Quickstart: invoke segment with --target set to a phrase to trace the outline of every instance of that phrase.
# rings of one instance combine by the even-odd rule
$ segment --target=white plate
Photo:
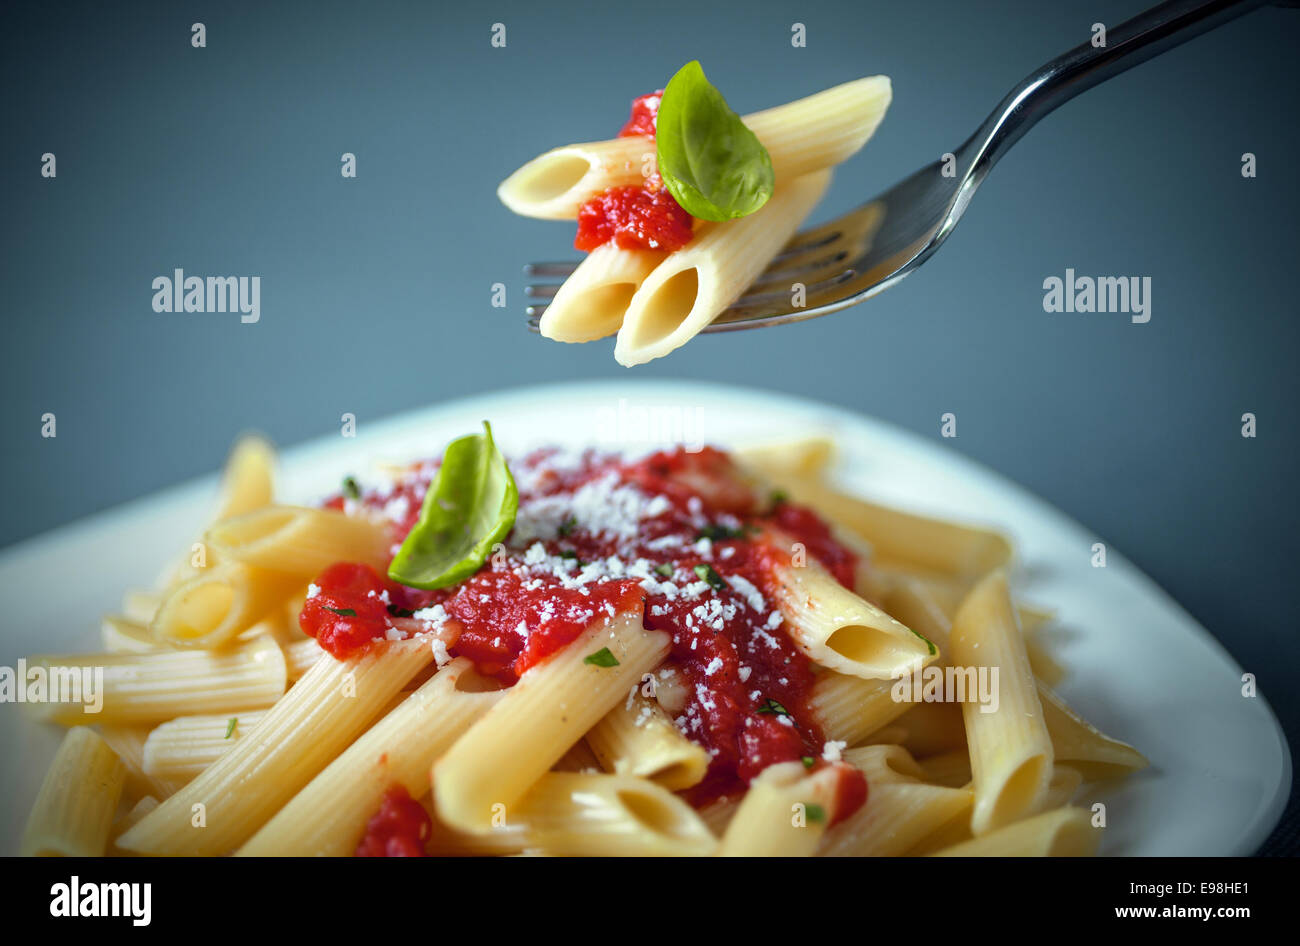
[[[1012,534],[1019,550],[1018,591],[1029,600],[1052,606],[1070,635],[1061,653],[1071,672],[1061,693],[1100,728],[1136,745],[1152,760],[1152,767],[1115,788],[1086,797],[1108,807],[1103,853],[1139,855],[1243,855],[1255,852],[1281,815],[1290,787],[1291,765],[1285,737],[1264,699],[1241,696],[1241,669],[1212,637],[1141,572],[1110,548],[1104,569],[1091,566],[1093,534],[1003,478],[940,445],[841,409],[766,392],[686,382],[619,382],[538,387],[480,396],[374,423],[360,418],[356,438],[330,437],[290,450],[282,457],[281,498],[305,503],[336,489],[343,474],[368,472],[376,461],[435,456],[450,439],[476,430],[480,419],[491,419],[497,439],[509,453],[546,442],[574,445],[670,436],[725,445],[823,431],[834,435],[842,451],[836,473],[845,485],[871,496],[923,511],[988,522]],[[215,489],[216,475],[123,506],[0,552],[0,601],[4,601],[5,629],[0,638],[0,665],[12,667],[23,654],[98,650],[98,616],[118,609],[122,589],[144,585],[200,531]],[[23,821],[57,742],[57,733],[27,723],[19,705],[0,705],[0,807],[0,852],[15,852]]]

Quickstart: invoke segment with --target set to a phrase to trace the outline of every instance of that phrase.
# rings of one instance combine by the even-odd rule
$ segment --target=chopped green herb
[[[660,563],[654,569],[657,574],[663,577],[669,577],[673,574],[674,570],[673,566],[669,563]]]
[[[771,492],[769,499],[769,505],[774,507],[782,504],[788,502],[789,498],[788,494],[784,490],[776,489]]]
[[[808,756],[802,756],[801,760],[803,764],[806,769],[812,769],[815,763],[814,757]]]
[[[410,609],[402,608],[391,604],[387,606],[387,610],[390,615],[395,617],[406,618],[413,617],[414,612]]]
[[[930,655],[934,655],[938,653],[936,645],[931,641],[918,632],[910,628],[909,629],[912,633],[926,643]]]
[[[606,668],[619,665],[619,661],[614,656],[607,646],[599,650],[586,656],[583,663]]]
[[[560,557],[563,559],[574,562],[578,567],[583,567],[589,563],[580,559],[576,551],[571,549],[561,550]]]
[[[723,590],[729,587],[726,581],[713,569],[711,565],[705,563],[701,563],[694,566],[694,571],[699,578],[711,586],[714,590]]]
[[[751,527],[745,526],[735,528],[719,524],[710,524],[700,529],[696,536],[696,541],[707,539],[714,541],[746,537]]]
[[[564,520],[558,528],[557,532],[559,536],[568,536],[577,525],[576,517],[571,515]]]
[[[779,702],[768,697],[757,711],[760,714],[770,714],[780,716],[790,716],[788,710]]]
[[[357,613],[354,609],[348,608],[337,609],[332,607],[326,606],[325,609],[340,616],[349,617],[356,617]]]
[[[805,803],[805,812],[807,821],[815,823],[819,823],[824,821],[826,817],[825,810],[821,805],[814,803]]]
[[[426,493],[418,521],[391,562],[388,572],[389,578],[412,587],[431,590],[455,585],[479,571],[496,543],[501,542],[513,527],[518,507],[518,489],[506,463],[493,440],[490,426],[485,420],[483,433],[459,438],[447,446],[437,476]]]
[[[227,727],[223,739],[230,739],[236,728],[238,723],[238,717],[233,717],[228,720]]]
[[[355,478],[349,475],[343,478],[341,490],[342,494],[348,498],[355,500],[361,498],[361,490],[359,485]]]

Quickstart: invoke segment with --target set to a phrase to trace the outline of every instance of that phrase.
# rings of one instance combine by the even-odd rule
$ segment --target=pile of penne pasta
[[[592,251],[560,287],[540,317],[540,334],[561,342],[586,342],[616,334],[615,359],[628,367],[662,357],[694,337],[737,300],[755,282],[821,199],[831,181],[831,169],[859,151],[881,123],[893,96],[889,78],[876,75],[845,83],[793,102],[744,116],[743,120],[769,153],[777,185],[766,205],[748,216],[719,223],[698,221],[692,241],[672,254],[650,249],[623,249],[611,242]],[[655,170],[655,145],[647,136],[631,136],[555,148],[525,164],[502,183],[497,193],[504,204],[519,215],[543,219],[573,220],[584,203],[611,188],[641,185]],[[765,290],[788,292],[797,275]],[[793,272],[809,259],[790,260]]]
[[[891,693],[896,681],[822,670],[809,703],[827,739],[844,744],[841,759],[865,773],[870,792],[865,806],[840,823],[790,817],[799,805],[835,806],[834,768],[807,771],[799,761],[770,766],[743,793],[694,809],[679,791],[698,783],[710,761],[637,686],[665,658],[664,634],[647,634],[634,612],[604,622],[505,689],[478,674],[468,659],[447,657],[447,639],[413,622],[418,637],[383,641],[346,660],[324,653],[295,620],[314,574],[337,560],[386,563],[392,552],[386,528],[361,516],[272,502],[272,450],[259,440],[242,441],[229,462],[216,521],[155,592],[128,592],[120,614],[103,619],[103,654],[30,657],[31,666],[103,668],[102,711],[67,703],[28,704],[43,720],[70,727],[33,805],[22,851],[32,855],[351,855],[391,785],[404,785],[432,814],[432,854],[691,855],[1035,855],[1091,853],[1100,834],[1086,808],[1073,806],[1084,784],[1123,775],[1147,764],[1139,751],[1089,726],[1050,689],[1065,673],[1042,636],[1050,615],[1013,599],[1007,585],[1011,544],[993,531],[911,515],[838,492],[827,480],[831,441],[814,439],[738,451],[748,470],[820,512],[846,539],[871,552],[856,591],[934,645],[933,665],[1000,667],[999,708],[988,714],[973,703],[900,703]],[[618,664],[598,667],[583,658],[605,646]]]

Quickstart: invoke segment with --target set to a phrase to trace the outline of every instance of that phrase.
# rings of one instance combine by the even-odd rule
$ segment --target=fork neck
[[[1040,119],[1079,94],[1136,65],[1267,3],[1267,0],[1169,0],[1105,32],[1105,45],[1094,46],[1092,39],[1055,58],[1025,78],[1003,100],[962,148],[962,152],[972,151],[968,173],[978,179]]]

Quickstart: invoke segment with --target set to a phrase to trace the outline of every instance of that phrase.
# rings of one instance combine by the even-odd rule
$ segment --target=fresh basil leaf
[[[496,543],[503,540],[513,526],[518,506],[518,492],[514,479],[493,440],[490,425],[485,421],[483,434],[459,438],[447,446],[438,474],[425,496],[419,518],[389,566],[388,577],[408,586],[430,590],[453,585],[473,575],[484,563]]]
[[[766,698],[762,706],[757,711],[758,714],[768,714],[780,716],[790,716],[789,711],[779,702],[774,699]]]
[[[577,521],[575,516],[569,515],[560,525],[557,530],[557,534],[562,537],[567,537],[577,525]]]
[[[238,717],[233,717],[228,719],[227,727],[223,739],[229,740],[236,729],[238,722]]]
[[[663,577],[670,577],[674,574],[674,569],[672,564],[665,562],[657,565],[654,570],[657,574]]]
[[[347,476],[343,479],[341,490],[344,496],[353,500],[360,499],[361,495],[361,489],[356,479],[352,476]]]
[[[806,769],[812,769],[815,764],[815,759],[811,756],[803,756],[801,759],[802,763]]]
[[[401,618],[409,618],[415,614],[413,610],[389,604],[386,609],[390,616]]]
[[[356,617],[357,613],[354,609],[348,608],[342,608],[342,609],[325,606],[325,610],[329,611],[337,615],[347,617]]]
[[[669,192],[686,211],[698,219],[721,221],[743,217],[760,209],[773,194],[774,176],[770,156],[759,140],[708,81],[698,61],[691,61],[681,68],[664,89],[656,122],[657,167]]]
[[[822,806],[816,803],[806,803],[805,809],[806,821],[814,823],[819,823],[825,820],[826,817],[825,810]]]
[[[614,656],[607,646],[599,650],[586,656],[583,661],[586,664],[607,668],[619,665],[619,661]]]
[[[711,565],[705,563],[701,563],[694,566],[693,569],[698,578],[706,583],[715,590],[723,590],[729,587],[726,581],[716,572]]]

